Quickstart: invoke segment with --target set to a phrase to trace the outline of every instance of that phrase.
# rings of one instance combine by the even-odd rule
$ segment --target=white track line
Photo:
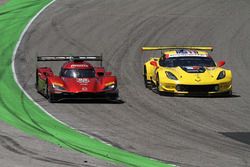
[[[80,133],[90,137],[90,138],[94,138],[107,145],[111,146],[111,144],[105,142],[92,136],[88,134],[78,130],[72,127],[58,119],[45,110],[45,109],[32,99],[32,98],[23,88],[19,82],[17,78],[17,76],[15,66],[15,60],[18,48],[19,48],[22,41],[24,37],[24,36],[34,21],[34,20],[38,18],[40,14],[56,1],[57,0],[52,0],[52,1],[40,10],[29,22],[26,26],[22,33],[16,45],[12,55],[12,70],[14,78],[14,79],[16,83],[25,95],[37,106],[45,113],[57,121],[66,126]]]
[[[64,124],[64,123],[59,120],[57,120],[54,116],[49,113],[37,103],[33,100],[29,94],[25,91],[19,82],[17,78],[17,76],[15,66],[15,60],[18,48],[19,48],[22,41],[24,37],[24,36],[28,30],[31,25],[38,16],[51,5],[57,0],[54,0],[52,1],[40,10],[29,22],[26,26],[24,30],[23,30],[19,39],[16,45],[12,55],[12,70],[14,78],[16,83],[25,95],[32,101],[41,109],[50,116],[60,122]]]

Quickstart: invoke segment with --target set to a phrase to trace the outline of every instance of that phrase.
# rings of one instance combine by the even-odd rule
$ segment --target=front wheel
[[[159,95],[163,95],[165,93],[162,91],[160,91],[160,82],[159,75],[157,73],[156,82],[156,88],[157,92]]]
[[[118,100],[119,96],[119,93],[115,93],[115,94],[110,95],[109,99],[113,101],[114,101]]]
[[[232,97],[233,95],[232,90],[229,91],[222,94],[222,95],[226,97]]]
[[[56,103],[57,101],[57,99],[54,94],[53,94],[49,92],[48,95],[48,102],[52,103]]]
[[[150,85],[151,81],[149,80],[147,80],[147,73],[146,66],[144,66],[144,84],[146,88],[150,88],[151,87],[151,83]]]
[[[45,96],[48,100],[49,103],[53,103],[57,102],[57,100],[56,95],[50,92],[48,88],[48,84],[46,81],[45,90]]]

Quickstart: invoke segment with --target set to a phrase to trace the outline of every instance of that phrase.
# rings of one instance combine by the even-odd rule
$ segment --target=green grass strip
[[[145,157],[119,149],[109,145],[105,144],[98,140],[87,135],[82,134],[52,118],[31,101],[22,91],[18,86],[15,81],[12,69],[12,55],[20,36],[28,23],[44,6],[51,2],[51,0],[10,0],[9,2],[0,7],[0,30],[1,34],[0,41],[0,106],[0,119],[5,122],[27,133],[28,134],[66,148],[75,150],[95,157],[103,160],[107,160],[117,164],[122,164],[126,166],[157,167],[169,167],[175,165],[169,165],[162,162]]]

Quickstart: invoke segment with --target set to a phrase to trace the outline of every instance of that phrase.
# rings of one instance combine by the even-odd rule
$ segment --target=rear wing
[[[38,56],[37,59],[37,61],[100,61],[100,65],[102,66],[102,60],[103,62],[102,56]]]
[[[141,50],[144,51],[150,51],[161,50],[161,51],[165,50],[180,49],[186,49],[197,50],[212,51],[213,51],[213,47],[209,46],[152,46],[152,47],[150,46],[148,47],[142,47]]]

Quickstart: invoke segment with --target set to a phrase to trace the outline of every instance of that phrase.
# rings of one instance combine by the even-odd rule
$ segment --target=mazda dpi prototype
[[[50,67],[38,67],[36,71],[36,87],[37,91],[46,97],[51,103],[66,99],[75,99],[94,98],[98,98],[111,100],[115,100],[118,98],[117,79],[111,72],[106,72],[102,64],[102,56],[45,56],[41,57],[37,57],[37,61],[66,61],[62,66],[59,75],[55,75]],[[99,61],[101,66],[95,67],[86,61]]]
[[[142,51],[154,51],[161,50],[161,57],[153,57],[148,60],[144,65],[144,76],[145,86],[160,94],[181,95],[221,95],[232,96],[232,72],[221,67],[226,63],[224,61],[220,61],[216,63],[208,53],[214,49],[211,47],[142,47]]]

